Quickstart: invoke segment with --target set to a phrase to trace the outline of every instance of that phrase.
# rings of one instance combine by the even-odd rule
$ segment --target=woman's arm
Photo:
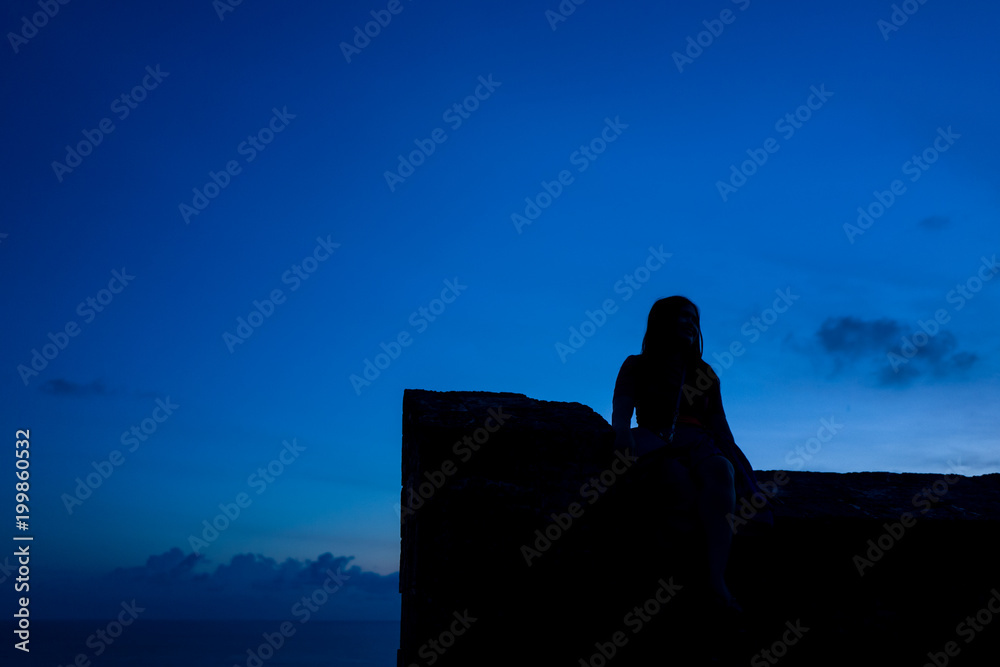
[[[632,436],[631,429],[631,423],[634,407],[634,400],[632,397],[622,394],[616,392],[613,399],[612,426],[615,432],[615,447],[620,450],[627,448],[631,451],[635,451],[635,443]]]
[[[716,379],[713,387],[711,399],[709,403],[710,415],[710,421],[709,428],[717,438],[727,440],[732,443],[736,443],[727,419],[722,404],[720,384],[718,379]]]
[[[635,444],[631,431],[631,422],[635,405],[635,389],[634,366],[629,357],[623,362],[617,378],[613,398],[612,425],[615,432],[615,449],[623,449],[627,448],[631,451],[635,452]]]

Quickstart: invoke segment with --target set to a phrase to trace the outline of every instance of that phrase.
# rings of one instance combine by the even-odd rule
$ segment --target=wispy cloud
[[[61,378],[54,378],[40,385],[39,389],[45,393],[59,396],[78,397],[102,395],[109,395],[114,393],[105,387],[101,381],[95,381],[88,384],[81,384]]]
[[[821,325],[816,335],[823,350],[840,365],[845,365],[860,359],[869,357],[874,353],[885,352],[904,331],[903,327],[896,321],[888,318],[868,321],[853,317],[828,317]]]
[[[162,398],[165,393],[145,390],[128,390],[120,388],[109,388],[100,380],[95,380],[87,384],[76,382],[62,378],[53,378],[38,386],[39,390],[49,395],[74,398],[101,396],[118,396],[127,395],[139,398]]]

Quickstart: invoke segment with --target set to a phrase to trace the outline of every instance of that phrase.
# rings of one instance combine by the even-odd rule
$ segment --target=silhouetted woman
[[[656,460],[663,464],[664,485],[674,497],[686,496],[693,501],[706,543],[709,588],[719,604],[731,610],[741,611],[727,587],[724,577],[733,533],[733,516],[737,497],[749,497],[759,491],[752,468],[734,440],[723,410],[718,377],[707,363],[702,360],[703,346],[698,307],[682,295],[657,300],[650,310],[640,355],[630,355],[621,366],[614,391],[612,423],[618,449],[628,447],[641,463]],[[766,508],[754,516],[754,520],[770,523],[771,513]],[[634,408],[638,427],[630,428]]]

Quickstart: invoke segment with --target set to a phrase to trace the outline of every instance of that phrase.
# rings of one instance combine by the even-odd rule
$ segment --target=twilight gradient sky
[[[5,306],[0,389],[10,471],[15,429],[31,428],[31,502],[39,617],[109,616],[121,600],[146,595],[151,616],[287,616],[297,586],[312,589],[332,562],[355,575],[322,613],[332,618],[397,618],[401,407],[403,389],[516,391],[541,400],[580,401],[610,420],[613,385],[623,358],[638,352],[649,308],[656,298],[682,293],[701,306],[706,358],[719,372],[731,428],[755,467],[827,471],[1000,472],[995,404],[1000,396],[998,177],[998,55],[995,38],[1000,9],[989,3],[928,1],[895,30],[890,2],[587,2],[556,23],[557,0],[457,2],[379,2],[243,2],[225,13],[209,0],[114,5],[70,2],[34,33],[21,20],[41,10],[34,1],[6,3],[1,24],[8,35],[3,72],[5,142],[0,254]],[[194,557],[192,537],[243,492],[250,504]],[[86,499],[67,505],[80,483],[111,457],[121,464]],[[392,21],[353,54],[343,51],[374,10]],[[930,333],[896,370],[889,359],[922,323]],[[843,425],[820,449],[802,450],[824,423]],[[256,329],[239,325],[280,290]],[[88,137],[101,139],[79,162],[66,152]],[[576,339],[589,311],[603,325]],[[403,335],[397,358],[376,356]]]

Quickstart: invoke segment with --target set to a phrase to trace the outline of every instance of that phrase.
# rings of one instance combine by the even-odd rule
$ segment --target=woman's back
[[[660,360],[655,359],[646,354],[629,356],[621,366],[614,393],[633,398],[637,424],[656,433],[669,429],[674,419],[675,410],[680,421],[690,423],[694,420],[707,427],[713,422],[713,415],[717,410],[714,399],[718,392],[718,379],[708,364],[699,359],[693,359],[687,365],[679,355]]]

